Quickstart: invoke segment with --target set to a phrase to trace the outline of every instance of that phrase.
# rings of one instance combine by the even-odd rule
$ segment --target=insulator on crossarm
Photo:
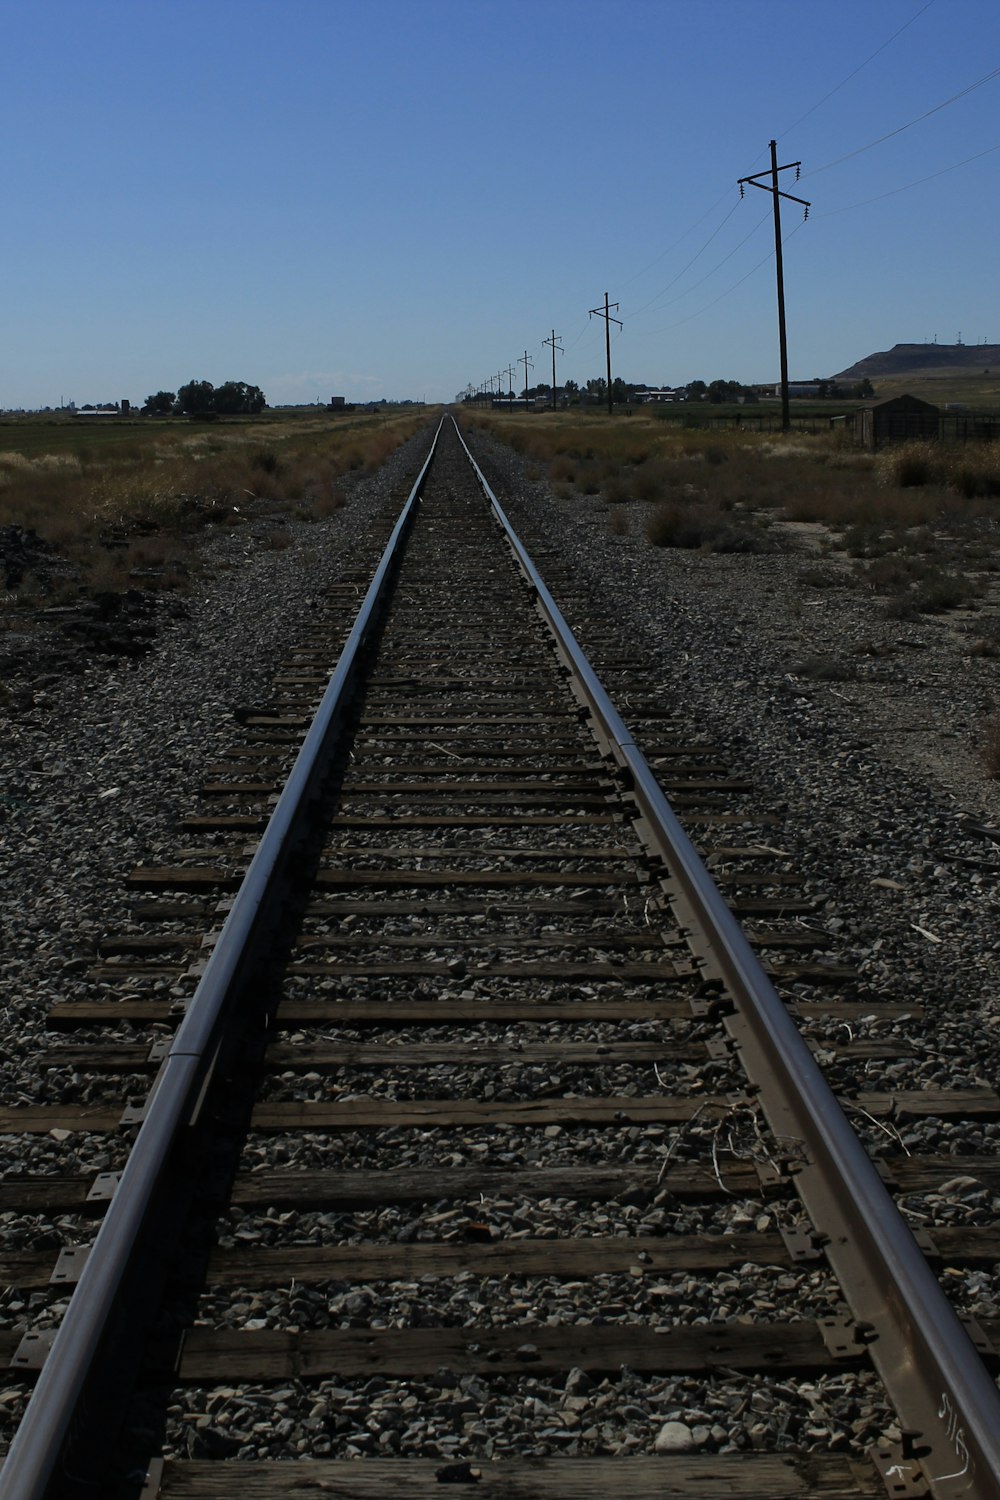
[[[800,170],[800,166],[796,165],[796,181],[800,180],[801,173]]]
[[[804,222],[808,220],[809,214],[809,205],[806,205],[804,211]]]
[[[744,184],[740,181],[739,186],[740,199],[744,199]]]

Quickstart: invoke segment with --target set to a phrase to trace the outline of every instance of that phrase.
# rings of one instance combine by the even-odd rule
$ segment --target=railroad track
[[[173,864],[134,870],[135,923],[105,937],[89,1000],[52,1006],[51,1102],[0,1111],[3,1134],[63,1138],[73,1171],[8,1179],[0,1191],[6,1214],[44,1216],[62,1247],[10,1248],[0,1263],[33,1326],[1,1335],[13,1394],[35,1388],[0,1478],[3,1500],[95,1492],[170,1496],[435,1493],[447,1483],[512,1497],[585,1495],[990,1496],[1000,1494],[1000,1411],[994,1377],[1000,1328],[962,1325],[942,1295],[934,1269],[995,1263],[997,1230],[936,1231],[918,1244],[895,1209],[889,1187],[916,1192],[955,1177],[954,1158],[894,1160],[888,1188],[823,1081],[813,1051],[833,1066],[854,1118],[998,1116],[996,1091],[871,1088],[871,1066],[906,1054],[906,1039],[854,1036],[850,1023],[894,1008],[851,993],[855,975],[820,952],[801,918],[809,909],[767,818],[709,744],[680,730],[669,705],[632,696],[626,727],[447,421],[368,589],[356,578],[333,587],[314,635],[296,644],[268,702],[241,711],[242,737],[210,775]],[[635,684],[640,655],[609,632],[600,674]],[[996,1188],[997,1164],[969,1157],[963,1168]],[[712,866],[717,886],[681,830],[664,790]],[[544,561],[568,609],[575,583]]]

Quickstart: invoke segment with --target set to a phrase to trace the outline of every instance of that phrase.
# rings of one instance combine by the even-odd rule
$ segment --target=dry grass
[[[982,498],[993,499],[1000,496],[1000,444],[980,443],[951,447],[925,442],[909,442],[885,451],[878,456],[876,472],[881,485],[907,489],[934,486],[949,490],[966,501]]]
[[[875,456],[846,444],[843,434],[800,435],[778,438],[735,430],[709,434],[675,429],[647,414],[612,421],[598,414],[515,414],[468,412],[461,418],[466,426],[483,428],[547,470],[552,482],[578,484],[600,477],[605,497],[618,504],[630,498],[659,502],[683,484],[695,485],[722,506],[743,504],[775,510],[788,519],[821,520],[837,529],[881,518],[900,525],[922,524],[936,516],[955,512],[966,500],[1000,498],[1000,444],[979,444],[953,448],[924,443],[900,444]]]
[[[954,447],[925,443],[904,443],[875,455],[855,449],[841,434],[775,436],[734,430],[708,433],[680,428],[643,414],[611,421],[602,413],[571,414],[464,414],[465,424],[484,428],[543,468],[559,497],[596,493],[618,510],[636,503],[655,508],[642,524],[655,545],[720,550],[772,550],[776,541],[759,523],[770,520],[809,523],[826,529],[824,547],[867,560],[891,559],[891,565],[860,567],[857,582],[887,596],[889,611],[898,614],[941,611],[971,602],[982,589],[982,574],[1000,570],[1000,554],[993,539],[1000,530],[1000,443]]]
[[[424,412],[401,416],[361,415],[342,420],[277,422],[193,432],[173,426],[146,433],[143,440],[99,442],[105,436],[47,424],[24,423],[3,427],[0,455],[0,529],[15,527],[34,534],[51,546],[84,589],[183,588],[193,570],[193,539],[207,523],[238,524],[248,514],[271,516],[278,523],[269,544],[277,548],[290,544],[288,521],[325,518],[344,503],[343,479],[347,472],[377,469],[398,446],[428,422]],[[28,604],[32,588],[42,600],[57,586],[47,571],[40,577],[25,578],[17,597]],[[63,446],[49,453],[39,447],[49,437]]]
[[[668,501],[657,507],[647,521],[646,534],[653,545],[688,550],[734,553],[761,553],[781,550],[781,544],[776,535],[765,526],[745,518],[737,518],[710,502],[698,501],[683,503]]]
[[[186,529],[223,511],[239,513],[248,500],[269,502],[277,508],[294,504],[329,511],[335,496],[343,498],[337,482],[350,471],[375,469],[428,419],[422,415],[396,418],[366,417],[301,432],[293,424],[287,433],[277,424],[268,431],[266,444],[245,429],[180,436],[172,429],[162,441],[117,445],[98,452],[83,446],[76,454],[0,452],[0,525],[17,525],[35,530],[46,539],[64,545],[71,537],[86,538],[114,526]]]

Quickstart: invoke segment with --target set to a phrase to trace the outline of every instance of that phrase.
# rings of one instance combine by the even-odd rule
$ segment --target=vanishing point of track
[[[795,1021],[839,1002],[782,1002],[771,979],[830,981],[782,919],[795,909],[793,878],[730,801],[739,790],[704,745],[676,739],[669,704],[638,704],[646,761],[449,420],[444,422],[370,585],[333,589],[328,614],[334,628],[364,595],[329,683],[330,635],[303,641],[205,794],[211,809],[185,820],[190,846],[169,867],[134,871],[139,933],[107,936],[99,1000],[54,1008],[51,1024],[75,1031],[52,1064],[105,1077],[107,1100],[3,1110],[3,1132],[92,1132],[135,1141],[121,1173],[8,1182],[2,1206],[79,1215],[79,1245],[6,1258],[5,1279],[24,1287],[76,1288],[55,1334],[44,1328],[7,1342],[11,1378],[36,1385],[0,1478],[3,1500],[99,1493],[173,1496],[436,1493],[443,1482],[510,1497],[616,1495],[989,1497],[1000,1494],[1000,1405],[992,1371],[1000,1328],[968,1328],[951,1312],[930,1263],[988,1256],[971,1231],[953,1244],[918,1245],[820,1073]],[[902,1437],[861,1457],[822,1449],[721,1453],[683,1449],[607,1456],[586,1392],[623,1369],[666,1390],[672,1377],[809,1379],[836,1370],[882,1380]],[[831,1291],[822,1317],[671,1319],[667,1291],[678,1271],[710,1277],[751,1267],[829,1270]],[[185,1404],[216,1412],[236,1387],[322,1393],[301,1461],[241,1460],[238,1441],[182,1445]],[[566,1390],[560,1426],[540,1453],[476,1448],[475,1408],[541,1378]],[[458,1388],[472,1437],[420,1448],[418,1387],[429,1380]],[[771,1203],[763,1228],[736,1229],[719,1206],[736,1193]],[[925,1090],[911,1110],[1000,1110],[993,1090],[956,1102]],[[441,1313],[440,1287],[457,1279],[476,1288],[462,1317]],[[531,1316],[531,1289],[547,1307],[563,1285],[574,1287],[574,1316]],[[728,905],[680,827],[664,788],[718,871]],[[549,1205],[543,1233],[508,1212],[522,1198]],[[706,1232],[672,1231],[670,1205],[690,1204]],[[737,1120],[753,1141],[743,1159],[719,1150]],[[875,1093],[853,1102],[876,1119],[901,1101]],[[663,1312],[639,1296],[631,1312],[622,1285],[661,1292]],[[733,913],[767,919],[747,942]],[[367,1418],[355,1394],[372,1382],[379,1395]],[[944,1164],[910,1162],[910,1175],[947,1173]]]

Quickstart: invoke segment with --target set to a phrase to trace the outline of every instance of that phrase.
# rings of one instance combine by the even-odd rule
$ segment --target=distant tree
[[[873,385],[868,377],[864,377],[861,381],[852,386],[849,393],[851,397],[858,399],[866,399],[872,397],[875,393]]]
[[[221,414],[256,413],[262,410],[267,404],[261,389],[241,381],[228,381],[214,390],[211,408]]]
[[[214,410],[214,387],[211,382],[192,380],[178,389],[177,396],[177,404],[180,411],[188,415],[198,414]]]
[[[175,409],[176,396],[174,392],[160,391],[147,397],[142,409],[148,415],[168,415]]]
[[[573,380],[568,380],[564,382],[564,390],[568,396],[572,396],[578,394],[580,389],[578,383]]]
[[[616,377],[612,383],[612,397],[613,401],[620,404],[631,400],[634,393],[634,388],[629,385],[620,377]]]
[[[176,401],[177,409],[186,415],[257,413],[265,408],[266,400],[260,388],[241,381],[228,381],[216,389],[211,382],[192,380],[178,389]]]
[[[698,400],[702,399],[706,396],[708,388],[705,382],[699,379],[689,382],[685,388],[688,400]]]
[[[707,398],[710,402],[717,403],[732,401],[741,393],[740,382],[717,379],[711,382],[707,389]]]
[[[605,398],[607,390],[607,383],[606,379],[602,377],[588,379],[586,383],[586,390],[592,399],[600,401]]]

